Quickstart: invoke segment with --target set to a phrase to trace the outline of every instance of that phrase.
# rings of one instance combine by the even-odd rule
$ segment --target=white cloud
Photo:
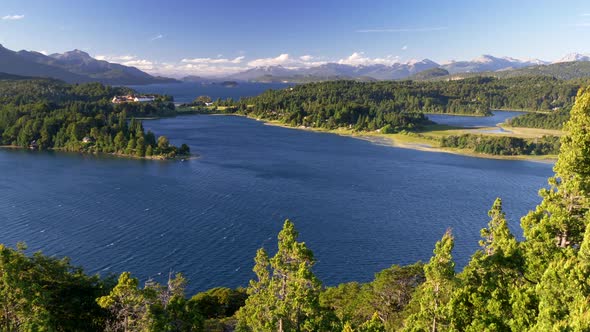
[[[355,66],[362,65],[373,65],[378,64],[391,65],[395,63],[399,63],[399,56],[395,56],[389,55],[383,58],[370,58],[365,56],[363,52],[354,52],[353,54],[346,58],[338,60],[337,63],[351,65]]]
[[[276,57],[272,58],[261,58],[249,61],[247,64],[250,67],[275,66],[279,65],[288,68],[302,68],[316,66],[321,65],[326,63],[325,61],[321,61],[310,55],[304,55],[297,58],[292,58],[289,54],[283,53]]]
[[[284,53],[274,58],[262,58],[258,59],[248,62],[248,65],[252,67],[269,66],[285,65],[291,61],[289,54]]]
[[[361,33],[392,33],[399,32],[397,33],[406,32],[424,32],[439,31],[446,30],[449,28],[447,27],[424,27],[420,28],[388,28],[368,29],[364,29],[356,30],[356,32]]]
[[[402,46],[401,50],[405,51],[409,48],[407,47],[409,46],[405,45],[403,46]]]
[[[24,19],[25,15],[7,15],[0,18],[3,20],[20,20]]]
[[[192,74],[197,75],[219,76],[230,73],[238,72],[247,68],[239,65],[244,61],[244,56],[240,56],[233,59],[213,58],[203,58],[183,59],[175,63],[153,61],[146,59],[142,59],[134,55],[95,55],[95,59],[121,64],[127,66],[132,66],[146,72],[180,77]]]
[[[122,64],[122,65],[135,67],[141,70],[149,71],[157,69],[157,63],[146,59],[140,59],[134,55],[97,55],[93,57],[98,60],[108,61],[109,62]]]
[[[214,76],[220,76],[229,74],[234,73],[245,70],[247,68],[242,67],[226,65],[197,64],[181,64],[167,63],[160,66],[160,71],[169,75],[176,76],[183,76],[191,74],[197,75]]]
[[[150,38],[150,41],[153,41],[158,40],[163,38],[165,37],[161,34],[157,34],[159,35],[155,35],[154,37]]]
[[[322,65],[329,62],[352,65],[370,65],[379,64],[390,65],[400,62],[400,57],[391,55],[373,58],[367,56],[362,52],[356,52],[347,57],[337,60],[309,55],[292,56],[286,52],[275,57],[252,59],[246,60],[245,56],[241,55],[234,58],[220,57],[209,57],[187,58],[169,62],[160,62],[141,58],[134,55],[98,55],[94,58],[122,64],[128,66],[133,66],[152,74],[156,74],[175,77],[182,77],[188,75],[211,76],[223,76],[242,71],[259,66],[273,66],[280,65],[286,68],[292,69],[297,68],[307,68]]]
[[[48,55],[49,54],[46,50],[42,50],[38,52],[42,54],[44,55]]]
[[[180,61],[184,63],[199,64],[240,64],[245,58],[245,56],[240,56],[233,59],[220,58],[221,55],[219,55],[218,58],[199,58],[187,59],[183,59]]]
[[[136,59],[134,60],[122,62],[120,63],[126,66],[130,66],[135,67],[141,70],[150,71],[155,70],[157,65],[153,62],[149,60],[141,59]]]
[[[130,61],[135,59],[138,57],[131,55],[112,56],[104,55],[96,55],[94,58],[98,60],[102,60],[112,62],[117,62]]]

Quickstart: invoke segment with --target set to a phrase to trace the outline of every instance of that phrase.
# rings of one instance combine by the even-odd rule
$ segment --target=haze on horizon
[[[115,1],[111,0],[76,2],[64,0],[4,0],[0,13],[0,43],[13,50],[23,49],[51,53],[82,49],[97,58],[136,67],[147,72],[174,76],[191,75],[216,76],[259,66],[309,67],[329,62],[357,65],[388,64],[426,58],[442,63],[452,60],[466,60],[487,54],[525,59],[557,60],[567,53],[587,53],[590,28],[590,4],[582,0],[554,1],[538,1],[526,0],[516,3],[506,0],[490,2],[434,0],[402,1],[312,1],[282,2],[262,0],[247,1],[217,1],[147,0]]]

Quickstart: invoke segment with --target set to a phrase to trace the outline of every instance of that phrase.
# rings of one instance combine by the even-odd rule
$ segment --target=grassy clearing
[[[555,136],[563,136],[563,131],[555,129],[547,129],[533,128],[517,127],[513,127],[506,125],[502,124],[500,127],[505,130],[510,131],[510,136],[520,137],[525,138],[535,138],[552,135]]]

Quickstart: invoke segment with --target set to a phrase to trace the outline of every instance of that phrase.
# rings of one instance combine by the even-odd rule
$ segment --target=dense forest
[[[507,121],[508,125],[515,127],[541,128],[544,129],[561,129],[565,123],[569,120],[570,108],[566,109],[558,110],[548,113],[528,113],[520,115],[514,118]]]
[[[36,149],[53,149],[69,151],[110,153],[129,156],[156,158],[169,158],[179,155],[186,155],[190,152],[188,146],[183,144],[180,148],[171,145],[166,137],[162,136],[157,138],[153,132],[145,132],[140,121],[135,120],[134,117],[149,117],[175,114],[175,108],[171,97],[159,95],[153,103],[134,103],[112,104],[111,99],[116,95],[134,94],[134,91],[127,88],[106,86],[96,83],[70,85],[56,80],[38,79],[29,80],[0,80],[0,144]]]
[[[590,330],[590,178],[590,138],[587,134],[590,126],[590,87],[579,93],[561,141],[560,154],[547,188],[540,191],[542,202],[520,220],[524,238],[510,233],[500,197],[492,203],[487,227],[481,230],[480,247],[462,271],[456,271],[452,255],[454,240],[451,229],[435,244],[433,254],[428,262],[405,266],[395,265],[376,274],[372,282],[364,284],[353,282],[325,288],[313,272],[314,255],[304,242],[300,242],[293,223],[287,220],[278,236],[278,248],[272,257],[262,248],[255,255],[253,270],[256,276],[245,289],[216,288],[188,298],[184,291],[187,281],[181,274],[171,275],[164,286],[149,280],[143,285],[127,271],[117,278],[90,276],[65,260],[39,254],[27,255],[23,244],[14,249],[0,245],[0,329],[4,331],[307,331],[344,331],[348,332],[405,331],[584,331]]]
[[[548,77],[522,77],[502,79],[487,77],[476,77],[467,79],[445,82],[385,81],[364,83],[349,81],[337,81],[305,84],[282,90],[270,90],[256,97],[244,98],[238,101],[228,100],[216,104],[228,108],[234,112],[268,120],[277,120],[288,125],[314,127],[333,129],[341,127],[352,128],[356,130],[377,130],[387,126],[393,131],[417,129],[429,123],[424,113],[441,113],[487,115],[494,109],[510,109],[539,110],[570,109],[577,91],[580,87],[580,82],[564,81]]]
[[[555,154],[559,153],[560,141],[558,136],[544,136],[540,138],[532,139],[525,139],[516,137],[502,136],[489,136],[469,134],[465,134],[458,136],[452,135],[441,138],[441,146],[462,149],[469,149],[479,153],[495,155],[546,155]]]

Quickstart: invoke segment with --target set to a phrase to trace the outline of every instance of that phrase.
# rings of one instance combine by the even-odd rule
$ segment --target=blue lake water
[[[382,146],[358,139],[269,126],[246,118],[226,116],[184,116],[144,122],[146,128],[170,137],[173,143],[186,143],[201,156],[197,160],[160,162],[132,160],[63,153],[0,150],[0,242],[12,245],[25,240],[31,249],[57,255],[67,255],[91,273],[109,274],[129,271],[143,279],[166,275],[171,270],[186,273],[192,292],[216,286],[245,286],[252,275],[253,259],[257,248],[266,247],[273,253],[277,234],[286,218],[294,221],[303,241],[313,250],[318,261],[315,271],[324,283],[330,285],[352,280],[370,281],[375,273],[395,263],[406,264],[429,259],[435,243],[450,226],[456,237],[455,256],[459,266],[464,265],[478,245],[479,230],[488,223],[487,211],[497,196],[502,196],[511,227],[519,234],[519,218],[538,203],[537,191],[551,174],[551,165],[533,162],[481,159],[441,153],[432,153]]]
[[[500,111],[494,110],[492,116],[481,117],[465,116],[459,116],[439,114],[427,114],[427,117],[431,120],[437,123],[451,126],[468,127],[495,127],[497,124],[502,123],[511,118],[515,117],[524,113],[519,111]]]
[[[164,84],[158,84],[135,86],[128,86],[142,93],[152,93],[172,95],[176,103],[187,103],[192,101],[197,97],[203,95],[209,96],[213,99],[222,98],[220,99],[232,98],[236,100],[242,97],[249,97],[258,95],[269,89],[282,89],[293,85],[294,84],[274,83],[240,83],[234,87],[225,87],[219,84],[203,84],[199,83],[183,82],[184,83]]]

